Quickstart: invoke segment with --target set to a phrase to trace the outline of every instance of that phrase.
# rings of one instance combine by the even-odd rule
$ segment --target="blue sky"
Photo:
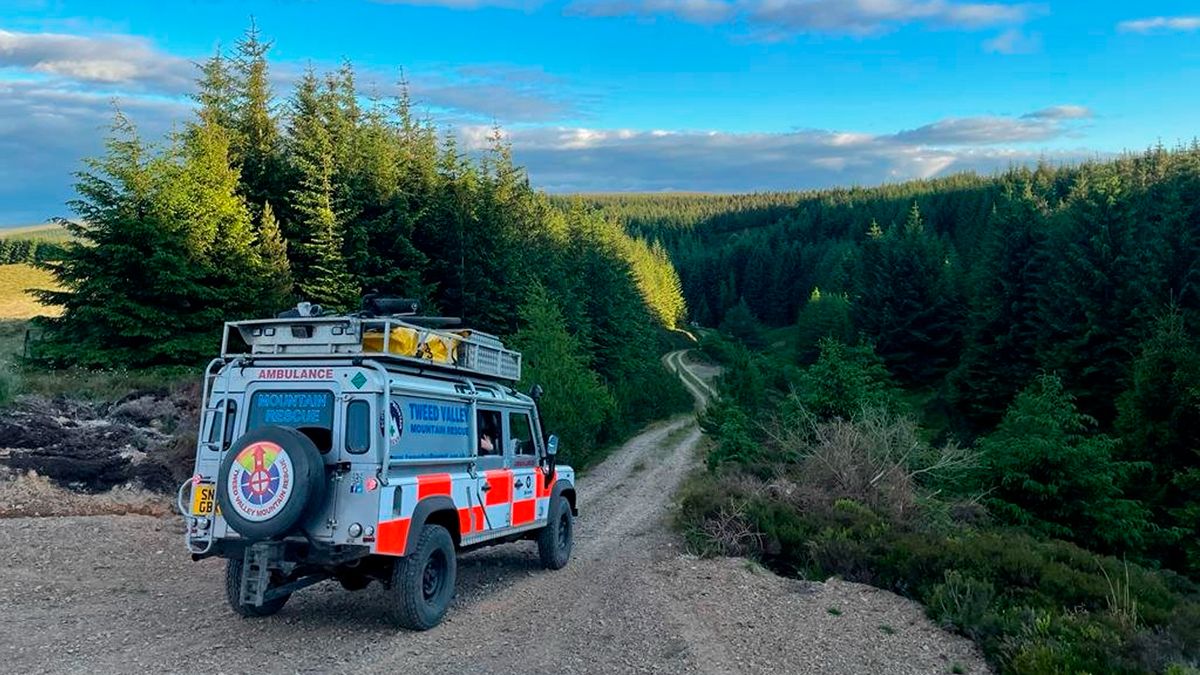
[[[289,80],[310,62],[322,69],[348,57],[360,70],[360,81],[387,94],[404,66],[419,104],[458,133],[468,149],[477,146],[494,121],[503,125],[534,184],[550,191],[655,190],[737,191],[877,183],[968,170],[988,171],[1041,158],[1068,161],[1193,139],[1200,96],[1200,8],[1192,2],[1011,2],[1007,0],[363,0],[134,2],[130,1],[0,0],[0,224],[31,223],[62,214],[80,158],[96,151],[114,99],[151,137],[187,118],[192,63],[237,40],[252,16],[275,47],[271,55],[280,94],[286,96]]]

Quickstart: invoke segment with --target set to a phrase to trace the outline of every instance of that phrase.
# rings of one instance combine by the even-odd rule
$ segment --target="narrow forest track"
[[[685,554],[670,527],[671,495],[696,462],[701,435],[692,415],[651,425],[579,480],[580,512],[573,560],[558,573],[541,570],[533,543],[513,544],[466,554],[460,563],[459,590],[446,622],[425,634],[397,631],[386,624],[384,598],[377,585],[353,594],[329,582],[298,594],[278,616],[255,620],[238,619],[222,604],[222,561],[189,562],[182,552],[177,520],[139,516],[0,519],[0,657],[11,672],[77,672],[190,671],[492,673],[764,672],[911,673],[986,672],[971,643],[932,627],[916,605],[887,593],[855,584],[785,580],[742,560],[702,560]],[[702,406],[714,393],[680,351],[664,357]]]

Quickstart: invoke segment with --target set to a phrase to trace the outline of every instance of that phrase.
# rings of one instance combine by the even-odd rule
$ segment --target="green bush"
[[[1149,512],[1142,503],[1123,497],[1123,488],[1138,464],[1119,461],[1115,456],[1117,441],[1105,435],[1089,433],[1094,423],[1076,409],[1073,399],[1056,376],[1043,375],[1017,396],[998,428],[978,444],[982,459],[979,487],[990,494],[986,503],[999,517],[1047,536],[1066,538],[1100,550],[1133,553],[1142,550],[1152,529]]]

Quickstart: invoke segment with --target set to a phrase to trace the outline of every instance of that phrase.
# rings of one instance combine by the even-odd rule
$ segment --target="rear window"
[[[260,391],[253,394],[249,405],[247,431],[264,426],[275,425],[295,428],[308,436],[322,453],[328,452],[332,447],[334,399],[332,392],[316,390],[310,391],[287,390],[283,391]]]

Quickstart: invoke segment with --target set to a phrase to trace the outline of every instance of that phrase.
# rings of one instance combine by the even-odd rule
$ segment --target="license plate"
[[[192,510],[194,515],[210,515],[214,512],[215,498],[215,492],[213,484],[201,484],[194,487],[192,495]]]

